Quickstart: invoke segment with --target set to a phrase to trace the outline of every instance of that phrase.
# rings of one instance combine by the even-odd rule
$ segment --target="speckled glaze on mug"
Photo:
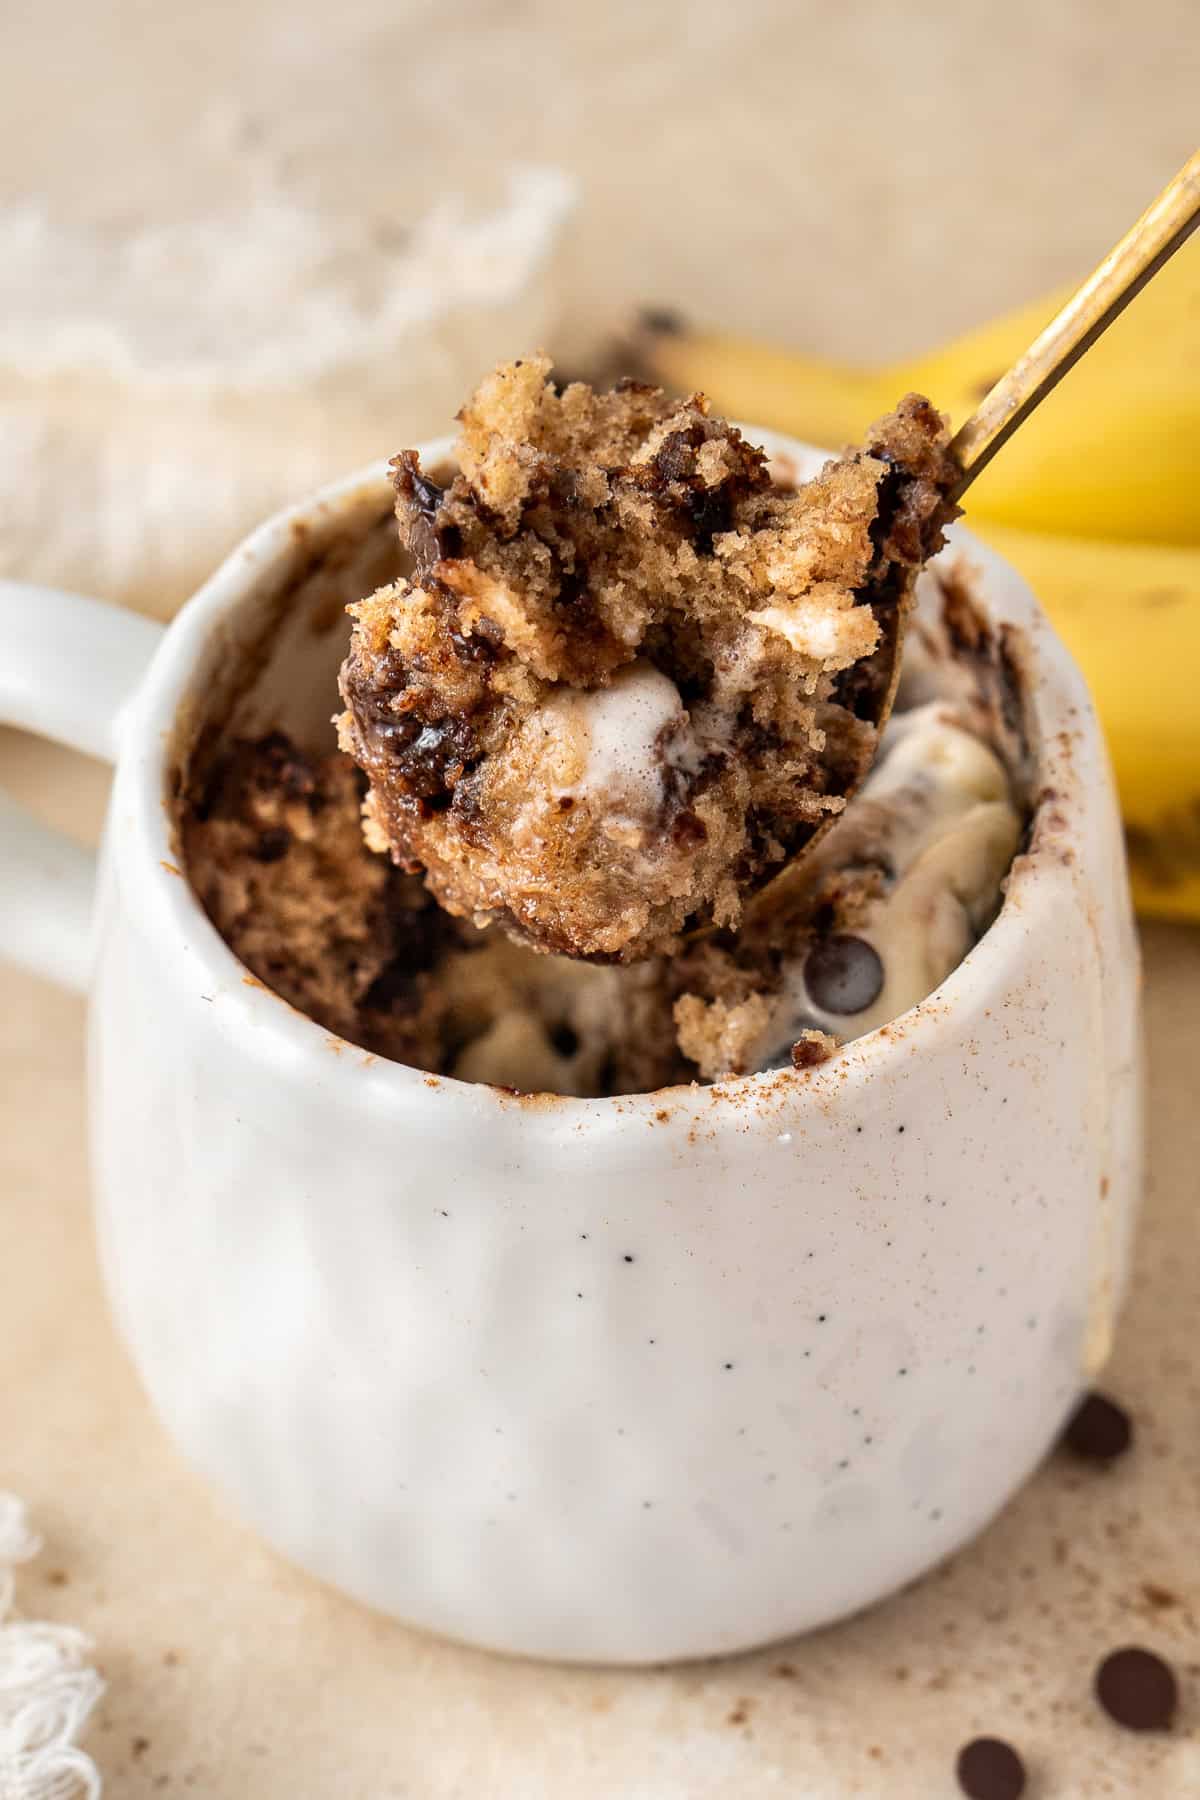
[[[80,858],[10,810],[5,830],[25,865],[0,894],[0,932],[27,962],[90,988],[91,1125],[100,1247],[113,1308],[154,1406],[186,1455],[283,1554],[397,1619],[482,1645],[533,1656],[631,1663],[731,1652],[838,1619],[917,1576],[980,1529],[1033,1469],[1106,1350],[1124,1281],[1140,1171],[1138,973],[1115,796],[1092,708],[1079,675],[1016,573],[958,528],[990,615],[1026,633],[1029,714],[1042,797],[996,924],[928,1001],[817,1067],[609,1101],[517,1096],[388,1064],[334,1038],[249,978],[206,919],[179,869],[169,801],[178,761],[217,681],[271,615],[285,643],[330,627],[287,612],[299,579],[390,508],[382,467],[272,520],[235,553],[164,632],[93,603],[42,594],[33,630],[27,589],[0,589],[0,640],[18,652],[0,687],[0,714],[118,761],[88,956],[81,949],[89,873]],[[809,471],[817,455],[760,431],[752,435]],[[80,646],[81,666],[63,694],[62,633]]]

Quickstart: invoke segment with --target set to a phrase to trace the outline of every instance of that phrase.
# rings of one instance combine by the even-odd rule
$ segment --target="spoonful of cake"
[[[343,679],[342,743],[369,776],[368,838],[424,877],[442,906],[551,952],[622,962],[670,949],[686,922],[736,923],[743,895],[798,853],[839,810],[870,766],[894,690],[905,610],[917,570],[939,544],[957,471],[946,455],[947,427],[928,403],[911,396],[853,451],[797,490],[773,482],[766,455],[694,397],[681,403],[631,381],[602,394],[578,384],[556,393],[544,357],[498,368],[464,410],[453,476],[423,470],[408,452],[394,461],[400,534],[413,559],[412,576],[360,602]]]

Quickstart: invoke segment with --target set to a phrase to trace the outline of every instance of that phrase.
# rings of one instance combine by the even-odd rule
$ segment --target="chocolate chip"
[[[365,1013],[386,1012],[403,1012],[415,1008],[420,992],[417,968],[398,957],[389,962],[367,989],[360,1003]]]
[[[694,474],[697,449],[703,441],[703,432],[698,426],[672,431],[663,440],[653,457],[653,468],[663,484],[669,484],[688,480]]]
[[[305,800],[315,805],[317,784],[315,774],[311,766],[300,757],[292,757],[287,760],[279,770],[279,783],[287,795],[292,798]]]
[[[1081,1402],[1064,1430],[1062,1441],[1069,1450],[1082,1459],[1099,1463],[1109,1463],[1128,1451],[1132,1441],[1132,1424],[1128,1413],[1112,1399],[1099,1392],[1090,1392]]]
[[[291,843],[291,833],[286,826],[274,826],[263,831],[250,854],[260,863],[268,864],[280,861],[287,853]]]
[[[553,1027],[549,1034],[552,1046],[559,1056],[569,1059],[577,1054],[580,1042],[578,1034],[569,1024],[563,1022]]]
[[[586,610],[592,605],[592,596],[589,588],[586,568],[578,567],[569,569],[562,567],[559,573],[557,590],[553,604],[569,612],[574,611],[586,618]]]
[[[481,639],[495,650],[504,646],[504,635],[501,626],[486,615],[479,615],[473,622],[472,633],[475,638]]]
[[[417,579],[427,583],[432,580],[438,563],[461,554],[463,536],[455,521],[441,517],[446,489],[420,471],[417,452],[403,451],[393,461],[396,491],[400,500],[406,504],[407,517],[402,513],[402,533],[415,559]]]
[[[671,841],[680,848],[699,844],[707,841],[708,831],[703,820],[691,809],[685,808],[676,815],[670,827]]]
[[[717,487],[700,490],[689,495],[686,505],[692,524],[692,536],[693,546],[699,555],[712,555],[715,536],[725,534],[731,529],[733,518],[733,502],[725,484]]]
[[[649,307],[642,310],[640,314],[640,323],[647,332],[663,335],[679,335],[685,330],[685,323],[681,314],[675,310],[663,307]]]
[[[473,665],[477,666],[490,665],[495,659],[495,650],[485,634],[473,630],[470,634],[465,634],[453,628],[449,628],[448,635],[452,650],[457,660],[467,666]]]
[[[432,521],[444,497],[445,489],[421,471],[418,451],[402,450],[392,461],[391,466],[394,472],[394,485],[399,496],[412,502],[416,511],[428,521]]]
[[[1175,1675],[1167,1663],[1151,1651],[1132,1645],[1113,1652],[1103,1660],[1096,1672],[1094,1690],[1099,1704],[1117,1724],[1134,1731],[1159,1731],[1168,1729],[1174,1718],[1178,1703],[1178,1687]]]
[[[804,974],[809,995],[816,1006],[828,1014],[854,1014],[864,1011],[876,1001],[884,985],[884,968],[878,953],[866,940],[847,934],[835,934],[814,944],[806,958]]]
[[[421,731],[419,721],[409,712],[397,713],[392,709],[390,693],[381,684],[377,691],[367,688],[351,691],[349,699],[356,726],[364,743],[377,745],[389,752],[398,747],[408,747]]]
[[[910,483],[898,466],[892,454],[886,451],[869,452],[888,465],[877,486],[875,516],[869,528],[869,536],[879,558],[883,556],[889,536],[894,527],[899,509]]]
[[[970,1800],[1018,1800],[1025,1790],[1026,1772],[1021,1758],[1008,1742],[990,1737],[979,1737],[964,1746],[957,1757],[956,1771],[959,1787]]]
[[[283,732],[273,731],[256,740],[238,739],[235,748],[235,759],[249,759],[256,780],[265,791],[273,793],[280,789],[291,799],[313,800],[317,786],[316,768]]]
[[[444,496],[445,489],[423,474],[414,465],[409,472],[412,495],[417,506],[424,517],[432,522]]]
[[[369,691],[360,693],[352,688],[347,692],[359,737],[389,759],[406,791],[434,810],[443,810],[450,804],[454,790],[475,758],[477,746],[470,718],[449,718],[423,722],[411,712],[398,714],[391,710],[388,696]]]
[[[462,537],[459,528],[451,521],[435,525],[422,513],[417,513],[412,520],[408,534],[408,545],[414,559],[416,575],[420,582],[428,586],[436,584],[435,572],[439,563],[461,555]]]

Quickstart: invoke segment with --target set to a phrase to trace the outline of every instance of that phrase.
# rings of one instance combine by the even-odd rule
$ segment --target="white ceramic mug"
[[[1044,1454],[1107,1343],[1124,1279],[1140,1168],[1137,965],[1114,792],[1094,715],[1080,677],[1016,573],[962,531],[991,613],[1029,635],[1029,706],[1044,799],[996,923],[929,1001],[818,1067],[616,1100],[527,1097],[428,1076],[345,1045],[246,976],[180,875],[170,804],[181,747],[267,617],[279,644],[327,629],[288,610],[301,570],[335,565],[347,541],[390,509],[386,471],[379,467],[269,522],[227,561],[166,630],[98,603],[11,586],[0,588],[0,717],[117,762],[95,899],[87,859],[13,811],[5,814],[0,924],[6,950],[61,981],[90,988],[90,1122],[102,1261],[115,1313],[153,1403],[179,1446],[282,1553],[377,1608],[450,1636],[534,1656],[636,1663],[733,1651],[837,1619],[918,1575],[981,1529]],[[321,650],[320,705],[332,709],[333,638]],[[757,433],[808,471],[816,454]]]

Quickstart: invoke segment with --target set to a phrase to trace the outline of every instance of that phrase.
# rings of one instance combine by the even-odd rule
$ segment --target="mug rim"
[[[371,1053],[331,1032],[250,974],[209,919],[182,865],[168,778],[180,715],[212,636],[303,544],[310,553],[328,530],[369,499],[391,497],[390,465],[382,458],[275,512],[238,543],[168,624],[123,722],[110,817],[120,814],[121,827],[107,833],[109,856],[135,862],[140,924],[154,932],[161,953],[176,964],[185,953],[197,977],[197,993],[212,983],[237,994],[257,1055],[263,1062],[321,1056],[323,1068],[352,1064],[358,1085],[369,1070],[371,1092],[388,1091],[398,1099],[437,1094],[477,1114],[481,1106],[574,1126],[681,1107],[691,1112],[725,1098],[736,1106],[789,1094],[822,1104],[927,1045],[912,1033],[936,1031],[948,1014],[958,1021],[985,1009],[995,975],[1016,965],[1028,937],[1046,928],[1083,837],[1096,785],[1073,768],[1073,737],[1105,759],[1099,724],[1082,675],[1025,580],[1008,561],[959,524],[950,526],[947,549],[963,554],[979,572],[983,610],[994,620],[992,593],[998,576],[1006,579],[1022,616],[999,613],[1023,633],[1023,698],[1035,731],[1030,837],[1012,861],[998,915],[958,965],[921,1002],[842,1047],[830,1060],[807,1069],[762,1071],[710,1083],[690,1082],[619,1096],[585,1098],[546,1092],[526,1092],[432,1073]],[[1070,791],[1074,802],[1058,825],[1055,856],[1037,856],[1041,793]],[[749,440],[805,464],[829,454],[783,433],[743,424]],[[432,462],[452,454],[454,439],[446,435],[418,446],[422,459]],[[355,1054],[329,1058],[329,1046]]]

